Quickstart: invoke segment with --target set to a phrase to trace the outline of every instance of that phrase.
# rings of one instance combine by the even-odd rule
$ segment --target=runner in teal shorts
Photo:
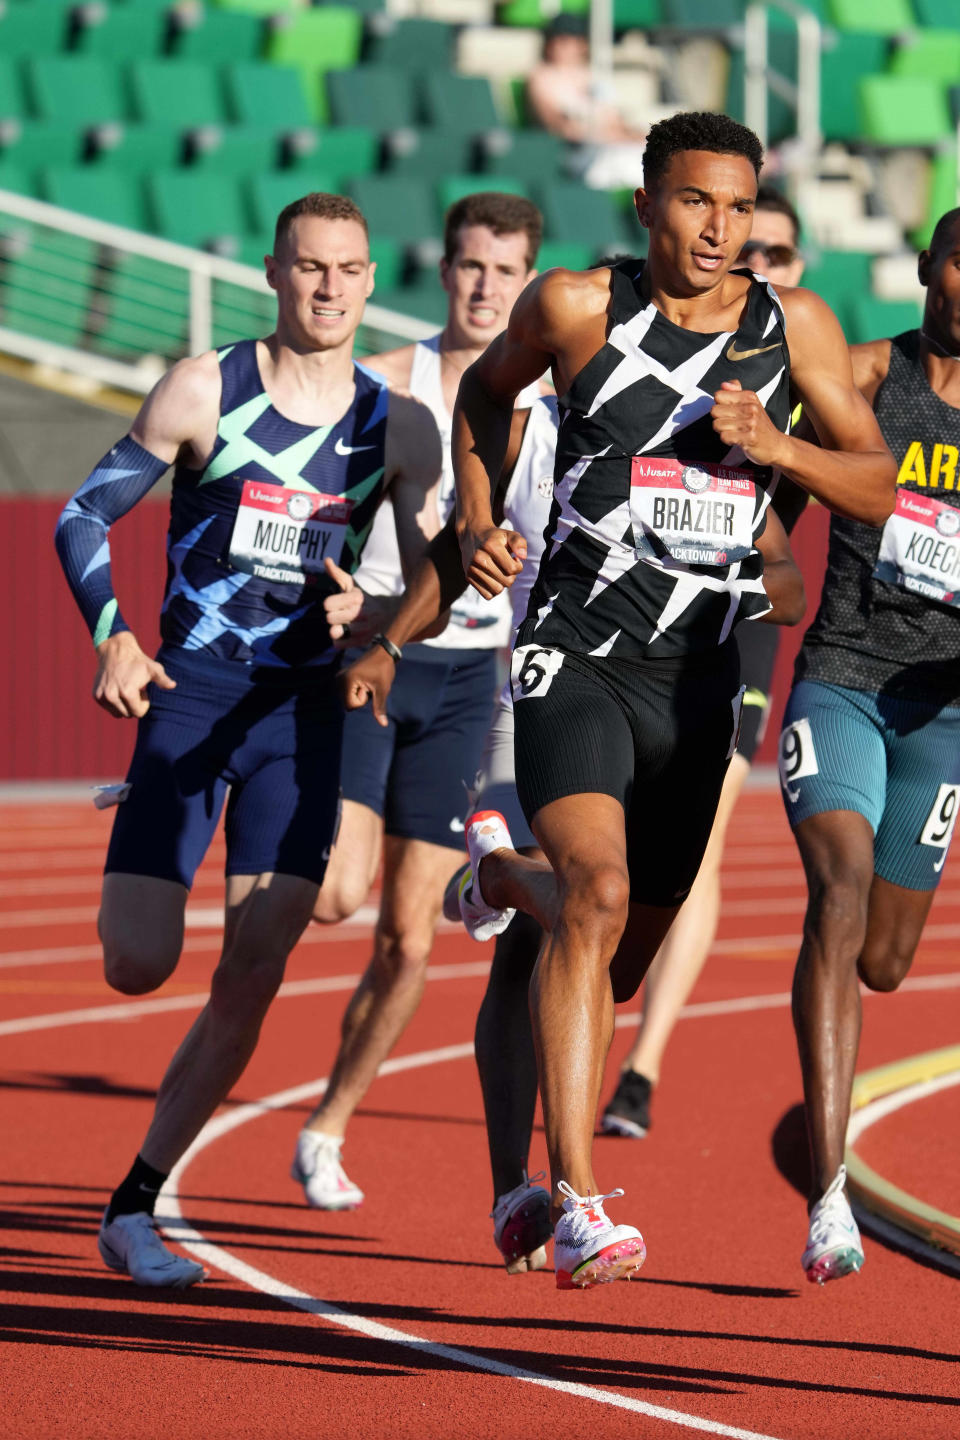
[[[845,1192],[844,1147],[861,1024],[860,980],[874,991],[894,991],[909,971],[942,873],[960,804],[960,494],[956,476],[960,447],[960,218],[960,208],[943,216],[918,264],[927,295],[922,329],[852,348],[855,380],[870,403],[898,466],[896,508],[881,530],[833,515],[827,573],[818,613],[803,642],[781,737],[779,763],[784,802],[806,870],[809,897],[793,992],[793,1013],[801,1063],[812,1164],[810,1226],[802,1263],[809,1279],[819,1283],[859,1270],[865,1256]]]

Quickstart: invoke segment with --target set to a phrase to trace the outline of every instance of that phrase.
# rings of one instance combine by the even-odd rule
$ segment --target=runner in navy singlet
[[[794,1023],[798,1040],[812,1162],[809,1235],[801,1262],[809,1280],[822,1283],[861,1268],[862,1244],[844,1192],[844,1149],[861,1022],[860,981],[876,992],[896,990],[911,966],[945,864],[960,802],[960,495],[956,480],[960,445],[960,209],[941,218],[919,262],[920,281],[927,291],[922,329],[852,348],[854,375],[898,464],[896,509],[881,531],[837,516],[832,519],[827,571],[819,610],[804,639],[781,735],[780,772],[784,803],[804,864],[810,894],[794,984]]]
[[[139,717],[137,744],[110,842],[99,922],[107,981],[126,994],[150,992],[168,978],[180,958],[187,895],[226,798],[226,936],[208,1004],[190,1030],[160,1086],[156,1110],[141,1152],[107,1207],[98,1241],[104,1262],[144,1284],[181,1287],[202,1278],[202,1267],[167,1250],[153,1228],[153,1208],[162,1182],[244,1070],[291,950],[309,920],[336,831],[342,720],[328,607],[341,593],[332,573],[355,570],[380,499],[389,490],[404,564],[414,563],[437,524],[431,497],[441,466],[439,434],[427,409],[353,363],[353,338],[373,285],[366,222],[352,200],[313,193],[282,211],[266,275],[279,300],[276,332],[262,341],[247,340],[178,364],[151,392],[133,425],[65,507],[57,532],[58,553],[98,650],[95,697],[112,715]],[[145,493],[175,462],[160,654],[155,661],[144,655],[121,615],[110,577],[109,527]]]
[[[616,1001],[632,996],[698,870],[738,725],[740,701],[737,650],[727,642],[737,619],[771,610],[775,618],[798,619],[802,588],[781,526],[768,504],[780,470],[835,510],[878,524],[891,512],[895,468],[872,413],[854,386],[842,330],[826,304],[805,290],[779,290],[749,274],[730,272],[749,233],[762,153],[756,136],[722,115],[679,115],[650,129],[645,156],[646,188],[636,192],[638,215],[650,232],[649,260],[579,274],[553,270],[530,286],[515,306],[508,330],[463,377],[454,425],[458,523],[465,573],[481,594],[498,594],[520,569],[524,538],[494,525],[490,502],[515,394],[548,364],[553,370],[561,415],[553,504],[546,549],[513,658],[517,777],[523,810],[553,870],[516,856],[501,818],[488,812],[468,823],[474,906],[507,923],[513,906],[535,914],[549,934],[532,982],[531,1003],[553,1192],[556,1281],[562,1289],[615,1279],[641,1264],[644,1242],[633,1226],[613,1226],[604,1214],[591,1164],[593,1125]],[[794,391],[814,424],[823,449],[786,434]]]

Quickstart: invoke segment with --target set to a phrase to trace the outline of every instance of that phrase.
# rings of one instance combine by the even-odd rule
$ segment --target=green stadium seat
[[[79,130],[44,122],[11,121],[0,124],[0,142],[3,158],[28,171],[55,166],[68,166],[80,163],[82,158],[83,136]]]
[[[390,239],[403,246],[414,248],[439,235],[440,223],[430,186],[425,182],[403,177],[384,175],[370,175],[354,178],[349,189],[366,218],[372,236]]]
[[[957,23],[958,16],[956,0],[912,0],[917,19],[922,26],[944,29],[948,29]]]
[[[913,31],[894,52],[889,65],[889,73],[902,76],[915,76],[947,84],[956,83],[960,78],[960,30],[937,30]],[[960,21],[960,4],[958,4],[958,21]]]
[[[3,291],[4,323],[13,328],[70,346],[78,344],[85,328],[93,291],[97,246],[87,239],[42,228],[27,227],[21,229],[5,266]],[[62,325],[57,325],[57,312],[62,305]]]
[[[284,171],[271,174],[260,174],[249,178],[247,191],[252,219],[252,229],[257,235],[272,236],[278,214],[289,204],[303,196],[309,190],[336,194],[336,179],[319,172],[311,174],[308,185],[304,174]]]
[[[557,12],[558,8],[567,13],[586,14],[589,9],[589,0],[561,0],[559,7],[551,0],[509,0],[498,8],[497,17],[500,23],[506,25],[538,28],[547,23]]]
[[[36,188],[32,170],[12,159],[8,159],[5,152],[0,157],[0,190],[8,190],[19,194],[31,196],[36,194]]]
[[[851,325],[851,306],[854,299],[871,291],[871,257],[863,252],[823,250],[806,268],[802,283],[822,297],[834,311],[844,328],[849,332]]]
[[[861,32],[891,36],[905,32],[915,27],[916,22],[910,0],[829,0],[829,17],[839,30],[847,32]]]
[[[663,0],[663,20],[665,24],[681,28],[714,31],[730,28],[742,24],[744,7],[740,0]]]
[[[417,113],[413,79],[408,72],[389,67],[360,66],[352,70],[329,72],[325,78],[331,117],[336,125],[368,126],[380,132],[417,125]]]
[[[235,62],[256,60],[262,55],[266,37],[265,24],[260,16],[213,8],[208,5],[176,8],[172,11],[173,26],[171,52],[178,58],[220,65]]]
[[[440,207],[443,212],[464,197],[486,189],[485,176],[469,175],[450,175],[441,180],[437,186],[437,196]],[[500,192],[530,198],[530,188],[523,180],[506,176],[498,176],[495,188]]]
[[[424,277],[416,283],[398,288],[386,288],[375,290],[369,302],[405,315],[417,318],[440,327],[445,323],[447,315],[447,298],[434,273]]]
[[[212,289],[212,339],[215,347],[253,336],[265,336],[274,330],[276,323],[276,297],[224,282],[215,280]]]
[[[935,154],[933,160],[926,221],[920,229],[912,233],[910,239],[919,251],[928,247],[935,225],[941,216],[955,207],[957,191],[957,146],[953,144]]]
[[[117,169],[131,175],[145,175],[159,169],[173,168],[184,161],[184,138],[174,124],[154,124],[109,125],[97,127],[92,133],[92,152],[88,162],[104,167]]]
[[[23,116],[27,113],[28,108],[22,82],[20,70],[15,60],[0,53],[0,121]]]
[[[540,247],[536,263],[537,270],[542,271],[556,267],[574,270],[588,269],[594,258],[594,247],[588,244],[544,241]]]
[[[289,168],[310,173],[314,170],[339,177],[344,181],[377,170],[380,148],[379,136],[371,129],[360,126],[342,126],[299,131],[287,139],[284,149],[284,157]]]
[[[420,18],[398,19],[384,15],[368,21],[368,39],[365,57],[369,62],[418,70],[435,69],[450,70],[453,66],[454,27],[444,22]]]
[[[92,342],[95,348],[105,353],[131,357],[152,352],[168,355],[184,348],[189,329],[189,276],[183,269],[130,253],[115,252],[108,267],[99,274],[100,287],[96,299],[96,317],[92,325]]]
[[[135,60],[163,54],[166,46],[168,18],[164,9],[128,3],[109,7],[102,4],[91,3],[79,5],[74,12],[75,26],[72,50],[79,53],[98,56],[117,61]]]
[[[441,180],[446,174],[468,172],[471,167],[471,143],[469,137],[453,135],[442,129],[404,129],[387,134],[385,140],[386,164],[389,174],[432,180]],[[473,188],[483,188],[483,180],[474,176]]]
[[[385,237],[370,238],[370,258],[377,266],[375,284],[382,289],[393,287],[400,283],[403,267],[403,249],[397,242]]]
[[[632,233],[628,242],[623,218],[612,195],[604,191],[589,189],[582,184],[561,181],[545,184],[541,190],[541,207],[544,214],[546,235],[552,241],[573,242],[590,246],[593,254],[626,253],[638,243]]]
[[[276,171],[280,157],[279,139],[273,131],[251,126],[216,126],[202,128],[192,133],[188,146],[188,159],[192,168],[229,176],[244,177],[261,172]]]
[[[500,128],[502,123],[496,109],[489,80],[485,76],[448,73],[431,73],[424,76],[421,95],[425,117],[429,124],[446,130],[451,135],[477,135]]]
[[[512,130],[503,129],[490,133],[482,143],[484,170],[490,181],[490,188],[496,188],[493,177],[501,173],[534,182],[564,177],[567,152],[567,147],[560,138],[542,130]]]
[[[155,174],[146,181],[155,232],[181,244],[232,255],[238,250],[241,238],[250,228],[241,196],[239,183],[232,177],[190,170],[174,170]]]
[[[960,85],[951,85],[948,89],[948,100],[951,114],[951,118],[955,126],[960,124]]]
[[[888,46],[885,37],[861,34],[837,35],[834,31],[835,45],[823,51],[821,59],[821,123],[825,138],[829,140],[856,138],[860,130],[861,120],[858,83],[862,77],[885,70]]]
[[[878,299],[870,295],[855,297],[850,304],[850,332],[847,336],[851,343],[862,343],[895,335],[905,330],[918,328],[922,317],[922,309],[919,302]]]
[[[294,66],[307,70],[312,76],[318,71],[346,69],[354,66],[359,59],[363,20],[354,9],[331,4],[325,4],[276,17],[270,29],[265,54],[272,63]]]
[[[120,170],[97,166],[52,167],[43,173],[42,179],[45,196],[51,203],[131,229],[143,231],[149,228],[139,177],[129,176]]]
[[[42,56],[26,61],[25,72],[33,113],[39,119],[75,127],[128,119],[127,106],[119,68],[100,57],[86,56]]]
[[[660,25],[663,19],[663,9],[661,0],[614,0],[613,11],[614,26],[617,31],[636,28],[644,29]]]
[[[25,3],[7,4],[0,18],[0,55],[6,58],[33,57],[56,54],[66,49],[69,39],[72,0],[59,0],[53,5],[40,5]]]
[[[873,75],[863,78],[859,84],[862,117],[861,134],[867,140],[886,145],[931,145],[948,136],[952,128],[944,85],[916,76]]]
[[[299,10],[303,0],[215,0],[221,8],[262,17],[268,17],[278,14]]]
[[[217,73],[209,66],[199,61],[172,59],[144,60],[131,65],[129,71],[130,84],[137,118],[149,124],[170,123],[173,119],[183,131],[198,126],[224,124],[227,118],[225,104]]]
[[[234,122],[271,130],[276,134],[312,128],[316,121],[314,107],[309,103],[301,72],[295,68],[269,64],[265,62],[245,62],[226,66],[224,70],[226,89]]]

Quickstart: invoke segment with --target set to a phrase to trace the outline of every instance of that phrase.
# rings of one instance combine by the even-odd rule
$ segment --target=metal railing
[[[790,0],[760,0],[747,6],[744,31],[745,95],[745,122],[758,136],[765,147],[768,141],[768,93],[773,92],[795,111],[796,117],[796,134],[802,154],[809,163],[817,154],[821,145],[820,106],[822,27],[815,14]],[[792,19],[797,31],[797,82],[769,66],[768,53],[769,11],[772,7]]]
[[[262,270],[105,222],[0,189],[0,352],[91,379],[136,394],[145,394],[174,360],[250,335],[270,333],[275,321],[276,301]],[[356,343],[358,357],[435,333],[435,325],[368,303]]]

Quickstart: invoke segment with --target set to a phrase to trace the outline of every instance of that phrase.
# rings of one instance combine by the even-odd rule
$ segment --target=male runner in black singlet
[[[165,1072],[142,1150],[106,1208],[98,1242],[103,1262],[144,1285],[182,1287],[203,1278],[203,1266],[168,1250],[152,1226],[158,1189],[246,1067],[291,950],[311,916],[336,830],[342,721],[327,604],[339,592],[324,568],[330,560],[351,573],[356,568],[379,502],[390,493],[404,564],[416,562],[437,522],[430,497],[441,469],[440,437],[429,410],[354,364],[353,341],[374,282],[366,222],[353,200],[316,192],[290,204],[278,216],[273,255],[266,258],[267,277],[279,300],[276,331],[264,340],[243,340],[180,362],[153,388],[130,429],[65,506],[56,541],[68,580],[91,631],[99,660],[95,697],[112,715],[138,718],[138,739],[108,850],[99,923],[107,982],[125,994],[149,993],[168,979],[180,959],[187,897],[226,800],[225,935],[209,998]],[[112,588],[108,531],[155,483],[174,464],[161,652],[155,661],[144,654],[124,621]]]
[[[803,642],[781,736],[780,771],[785,806],[804,864],[810,894],[794,983],[793,1012],[800,1055],[812,1163],[809,1236],[801,1261],[809,1279],[820,1283],[859,1270],[864,1260],[859,1234],[845,1195],[844,1147],[861,1024],[860,979],[873,991],[894,991],[910,968],[945,862],[960,799],[960,496],[956,481],[960,446],[960,208],[943,216],[919,262],[919,277],[927,292],[922,329],[852,348],[853,373],[898,464],[896,508],[882,531],[837,516],[832,519],[827,573],[818,613]]]
[[[650,233],[649,260],[581,273],[553,270],[532,284],[514,307],[508,329],[463,376],[454,428],[459,530],[465,574],[481,594],[497,595],[521,568],[524,538],[494,526],[490,483],[499,471],[515,394],[550,365],[562,410],[548,544],[512,660],[520,802],[553,869],[515,855],[500,816],[480,814],[468,826],[475,913],[528,910],[549,933],[530,989],[553,1194],[556,1281],[562,1289],[614,1279],[639,1267],[645,1246],[634,1226],[613,1226],[604,1213],[590,1163],[593,1126],[616,1001],[631,997],[697,873],[738,726],[740,698],[736,647],[726,643],[736,619],[766,612],[762,556],[768,537],[783,535],[768,499],[779,469],[836,511],[879,525],[891,511],[895,468],[871,411],[856,389],[841,329],[826,304],[805,290],[777,290],[759,277],[729,274],[749,233],[762,153],[755,135],[721,115],[679,115],[652,128],[645,156],[646,188],[636,192],[638,216]],[[792,383],[816,429],[823,449],[787,435]]]

